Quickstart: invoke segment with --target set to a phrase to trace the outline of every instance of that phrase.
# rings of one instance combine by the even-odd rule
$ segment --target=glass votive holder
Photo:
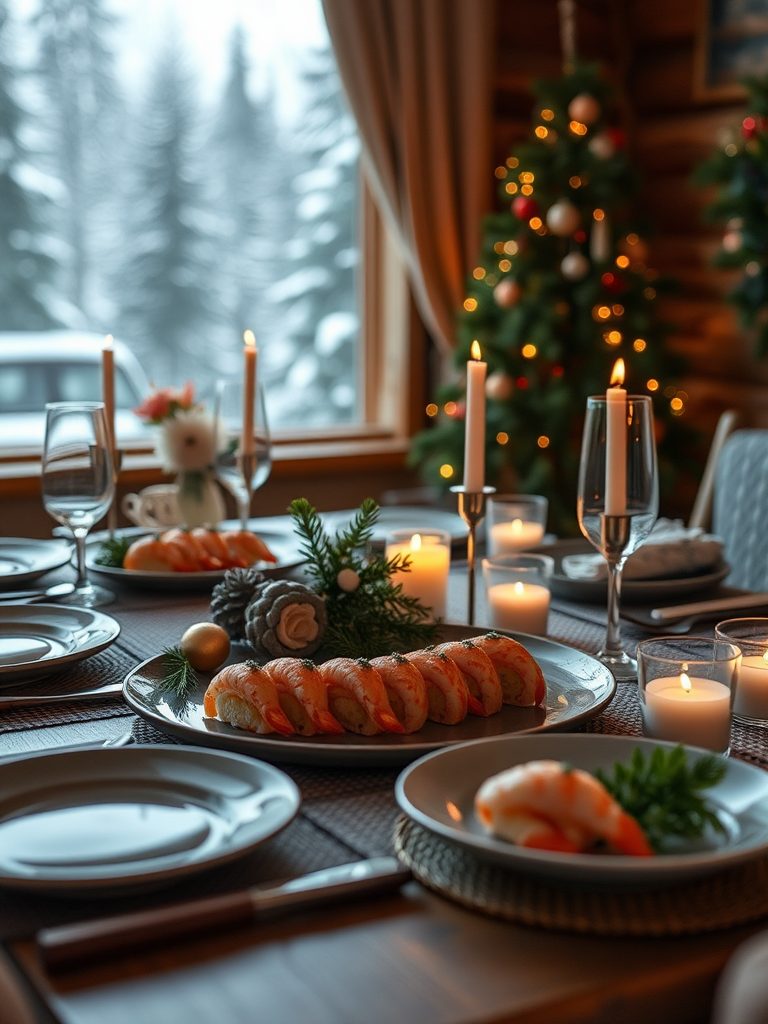
[[[725,620],[716,625],[716,638],[733,644],[741,651],[742,657],[740,662],[733,706],[734,717],[751,725],[768,728],[768,618],[750,617]]]
[[[733,697],[735,692],[740,653],[734,644],[710,638],[667,637],[643,641],[637,648],[638,681],[644,736],[701,747],[723,754],[729,753]]]
[[[521,554],[509,554],[483,559],[483,570],[489,614],[493,627],[542,636],[546,635],[550,598],[550,585],[554,567],[554,559],[547,555]]]
[[[487,525],[486,542],[487,552],[490,557],[517,552],[535,547],[541,543],[545,533],[548,509],[548,501],[546,497],[537,495],[497,495],[487,501]]]
[[[446,613],[447,592],[451,553],[451,535],[445,531],[428,529],[418,532],[412,529],[391,531],[387,536],[385,550],[386,558],[390,559],[398,555],[407,556],[410,563],[408,571],[398,572],[393,578],[393,582],[401,585],[405,595],[417,599],[430,610],[430,618],[434,620],[444,618]]]

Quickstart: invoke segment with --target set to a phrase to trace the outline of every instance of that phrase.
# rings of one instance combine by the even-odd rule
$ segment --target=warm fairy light
[[[504,251],[504,243],[500,241],[494,244],[494,251],[499,254],[502,254]]]
[[[482,359],[482,352],[479,343],[475,338],[471,345],[470,354],[472,359],[478,361]]]
[[[454,468],[449,464],[443,464],[440,468],[440,474],[443,478],[447,479],[453,476],[454,472]]]
[[[616,359],[610,378],[610,386],[616,386],[620,387],[624,383],[625,375],[625,366],[623,358]]]
[[[431,403],[426,406],[426,414],[430,417],[435,417],[438,413],[439,410],[437,404]]]
[[[621,268],[626,268],[629,266],[630,262],[629,258],[625,255],[621,255],[616,258],[616,265]]]
[[[457,403],[451,401],[447,401],[444,406],[444,411],[449,417],[453,417],[456,413],[458,408]]]
[[[605,214],[603,210],[598,208],[593,211],[593,219],[596,221],[601,221],[605,218]]]
[[[538,125],[535,130],[535,134],[538,138],[543,139],[547,138],[549,131],[544,125]]]
[[[753,260],[747,263],[745,267],[745,271],[747,275],[752,276],[756,276],[760,271],[760,266],[759,262]]]
[[[512,264],[508,259],[504,259],[499,262],[499,270],[505,273],[511,269]]]
[[[614,304],[612,307],[612,311],[615,316],[619,317],[623,316],[625,310],[622,304]]]
[[[610,317],[611,313],[610,307],[606,306],[600,306],[597,311],[599,318],[603,319],[607,319]]]
[[[521,581],[517,581],[514,586],[514,591],[516,595],[524,595],[524,585]]]
[[[522,185],[520,190],[522,194],[526,196],[530,196],[533,192],[533,186],[529,184]]]
[[[537,353],[537,349],[535,345],[528,343],[523,346],[521,351],[524,358],[531,359],[535,357]]]
[[[246,346],[251,347],[255,347],[256,341],[253,331],[249,330],[245,330],[243,337],[244,342]]]
[[[509,157],[506,161],[507,166],[513,169],[518,167],[519,163],[518,158],[514,157]]]
[[[518,186],[516,182],[511,182],[506,184],[505,191],[510,194],[515,194],[518,190]]]
[[[496,438],[497,443],[501,445],[507,444],[509,440],[509,435],[505,432],[501,432],[497,433]]]
[[[650,287],[645,288],[643,293],[646,298],[650,300],[654,299],[656,296],[656,289]]]
[[[548,108],[546,108],[541,111],[541,116],[543,120],[550,121],[554,119],[555,115],[554,111]]]
[[[647,381],[647,387],[649,391],[654,392],[658,390],[659,386],[659,382],[655,379],[652,378]]]
[[[468,298],[464,300],[463,306],[466,311],[470,312],[474,311],[477,307],[477,301],[473,298]]]
[[[412,535],[410,543],[410,551],[415,552],[421,550],[422,544],[422,540],[421,535],[417,534]]]
[[[496,177],[500,179],[507,177],[508,172],[507,168],[503,166],[498,166],[494,172]]]
[[[677,412],[682,411],[684,404],[682,400],[678,397],[676,397],[671,400],[670,404],[671,410]]]
[[[529,226],[532,230],[536,231],[542,227],[542,220],[538,217],[532,217],[529,222]]]
[[[631,233],[627,235],[627,240],[628,244],[635,246],[639,241],[639,237],[636,233]]]
[[[691,680],[690,679],[686,672],[681,672],[679,679],[682,689],[687,692],[690,692],[692,688]]]
[[[534,182],[535,178],[534,173],[525,171],[518,174],[519,181],[524,184],[530,184]]]
[[[621,343],[622,339],[622,335],[619,331],[613,330],[608,332],[606,336],[606,340],[609,344],[613,346],[617,346]]]
[[[582,123],[575,120],[572,120],[569,124],[569,128],[573,133],[577,135],[582,136],[586,134],[588,129],[586,125]]]
[[[473,271],[473,277],[477,280],[482,280],[485,276],[486,272],[484,268],[480,267],[476,267]]]
[[[729,143],[725,148],[725,154],[731,157],[736,155],[738,151],[738,147],[733,143]]]
[[[518,249],[518,244],[514,240],[510,240],[505,242],[503,246],[503,252],[509,255],[513,255],[517,253]]]
[[[580,177],[576,175],[569,177],[569,184],[572,188],[577,189],[582,185],[582,181]]]
[[[544,448],[548,447],[550,443],[550,439],[545,435],[543,435],[538,437],[537,443],[540,448]]]
[[[647,345],[644,339],[638,338],[633,343],[633,349],[637,352],[642,352],[646,349]]]

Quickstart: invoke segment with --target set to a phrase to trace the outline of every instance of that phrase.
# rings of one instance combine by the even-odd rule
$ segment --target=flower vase
[[[186,471],[179,473],[176,479],[178,487],[178,502],[183,525],[190,529],[201,526],[214,527],[225,518],[226,512],[222,495],[212,471],[207,470],[200,471]]]

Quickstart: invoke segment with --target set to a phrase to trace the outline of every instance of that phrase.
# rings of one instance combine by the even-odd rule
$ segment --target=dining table
[[[40,929],[237,890],[392,852],[401,816],[394,792],[399,767],[280,765],[301,791],[301,811],[284,830],[245,856],[151,891],[117,895],[70,894],[66,897],[0,888],[0,942],[32,1003],[37,1020],[70,1024],[247,1024],[254,1021],[285,1024],[576,1024],[583,1022],[708,1022],[717,979],[737,946],[766,925],[759,920],[693,934],[621,935],[595,934],[587,928],[544,927],[503,919],[445,897],[413,878],[395,892],[176,940],[51,972],[36,952],[35,936]],[[25,689],[55,694],[122,680],[137,664],[177,643],[189,625],[210,618],[210,592],[182,590],[172,592],[110,584],[116,600],[104,610],[120,623],[121,633],[111,647]],[[129,734],[134,744],[181,743],[134,714],[118,693],[104,700],[76,699],[0,710],[0,755],[48,752],[69,744],[102,742]],[[548,637],[557,642],[594,655],[604,638],[605,608],[560,600],[549,613]],[[642,734],[637,684],[623,683],[600,715],[576,727],[585,733],[636,737]],[[768,770],[768,736],[764,730],[733,724],[731,756]],[[467,566],[455,552],[449,580],[447,621],[467,623]],[[622,635],[629,650],[652,633],[625,622]],[[476,618],[479,627],[490,624],[481,586]],[[45,583],[73,578],[70,566],[48,573]]]

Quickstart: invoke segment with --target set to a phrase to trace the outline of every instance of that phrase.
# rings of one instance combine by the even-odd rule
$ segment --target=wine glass
[[[606,560],[608,567],[608,596],[606,640],[597,657],[607,665],[619,682],[636,679],[636,663],[623,649],[620,636],[619,618],[622,569],[626,560],[648,536],[658,516],[658,483],[653,413],[651,397],[628,395],[626,399],[626,444],[622,443],[621,417],[619,421],[619,440],[615,451],[608,452],[608,404],[605,397],[591,397],[587,401],[578,484],[577,515],[581,531]],[[607,492],[610,487],[609,510],[606,514]],[[626,466],[625,479],[622,471],[622,464]]]
[[[90,528],[106,514],[114,496],[114,479],[108,431],[103,402],[61,402],[47,404],[44,448],[42,460],[42,491],[44,507],[53,518],[70,529],[76,542],[78,576],[74,592],[59,602],[88,607],[98,607],[113,601],[114,594],[89,582],[85,565],[85,540]]]
[[[215,420],[217,427],[217,450],[215,469],[218,479],[236,499],[241,529],[247,530],[253,492],[262,486],[270,475],[271,467],[271,443],[267,421],[263,388],[259,386],[254,393],[254,404],[251,414],[253,429],[251,438],[244,437],[244,387],[242,379],[218,380],[216,385],[215,408]]]

